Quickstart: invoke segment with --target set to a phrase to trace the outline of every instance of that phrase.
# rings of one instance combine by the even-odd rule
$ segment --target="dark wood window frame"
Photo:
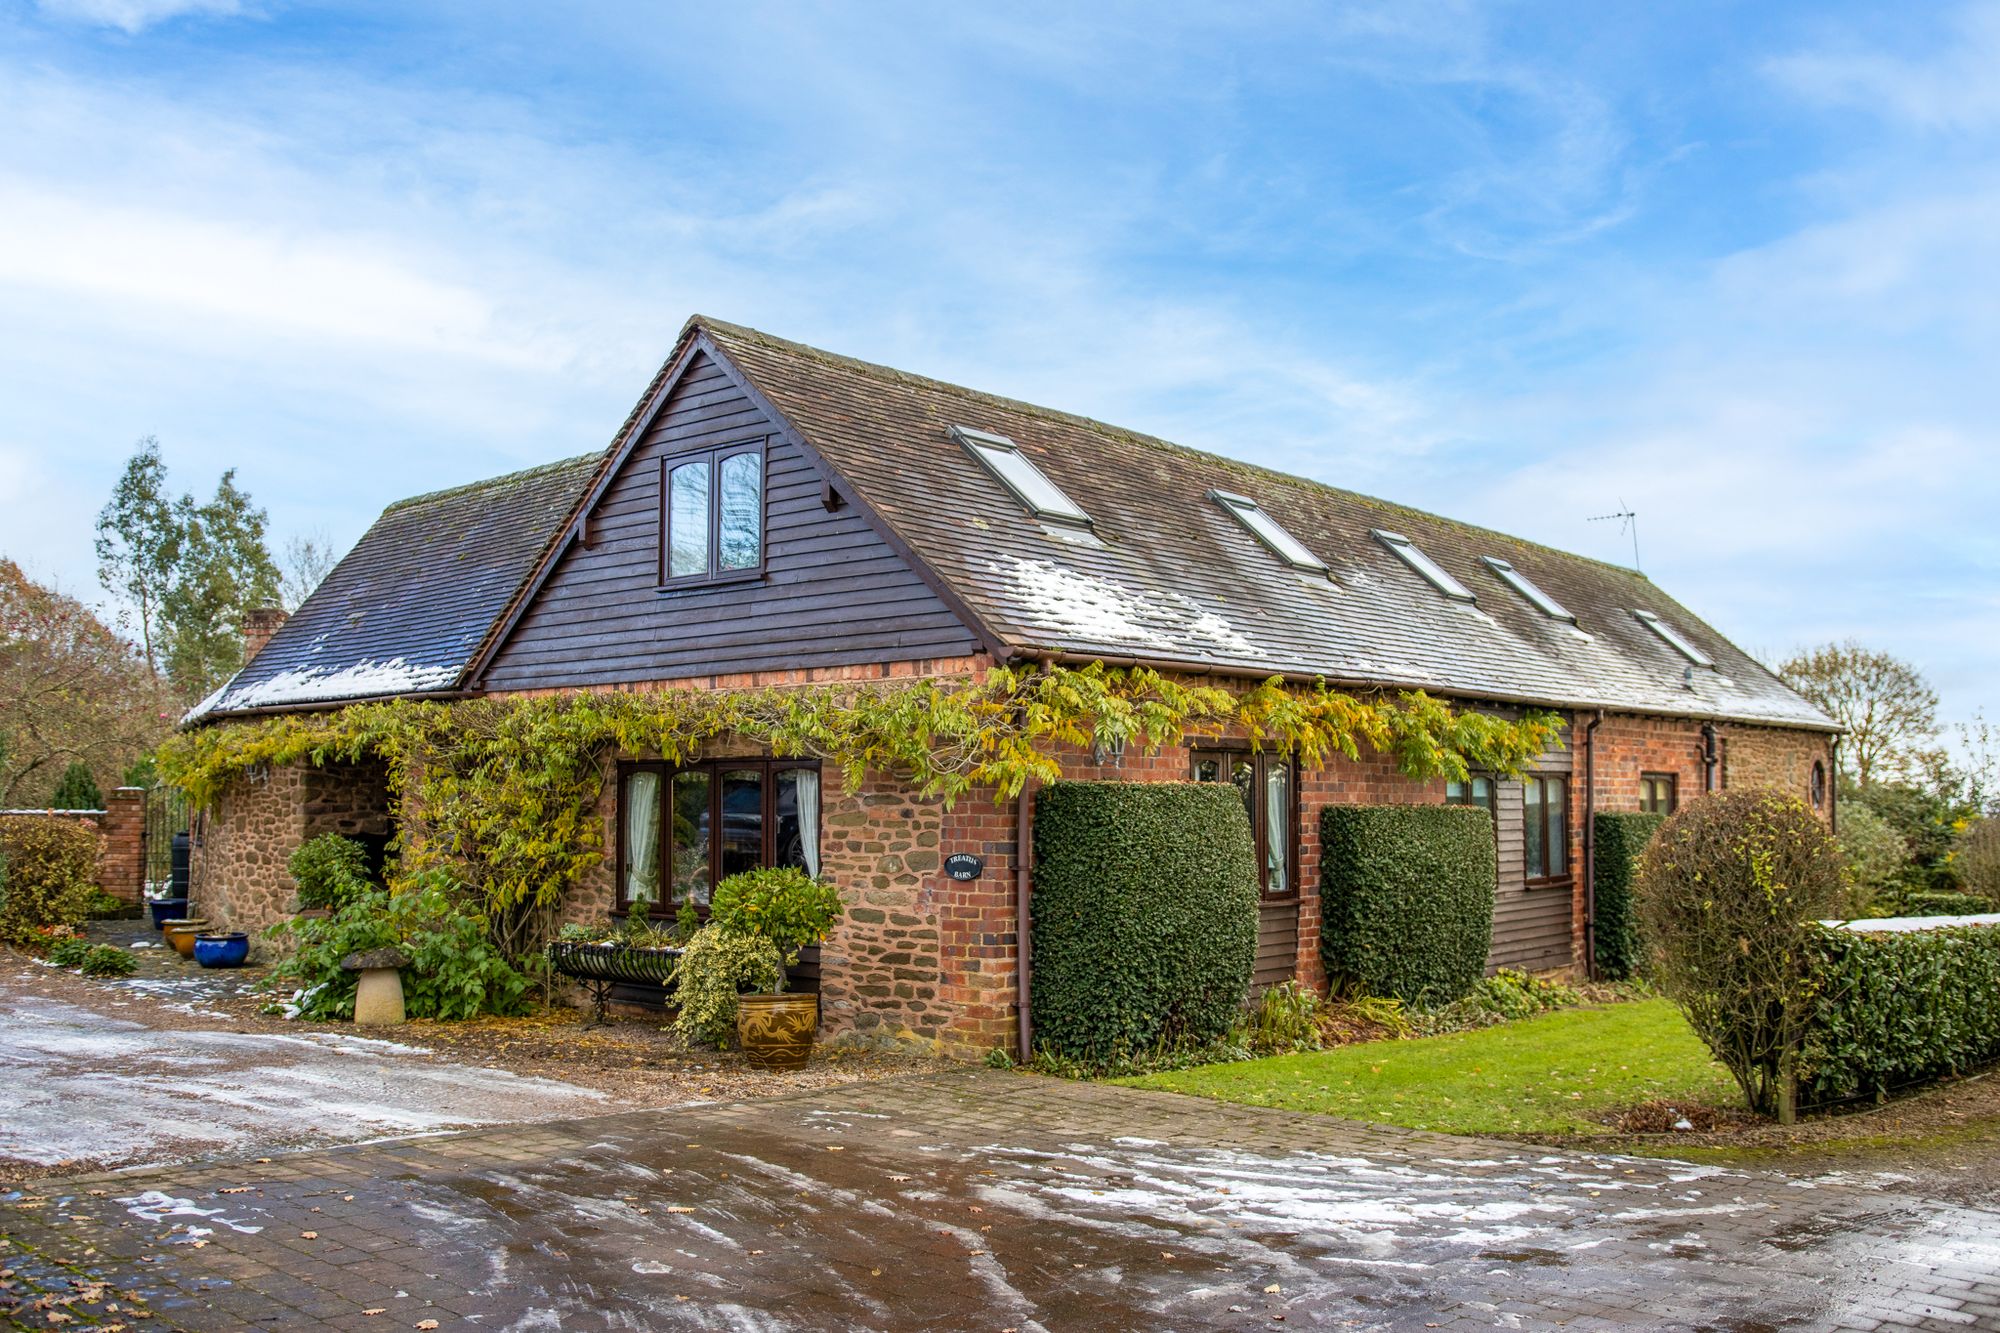
[[[1640,801],[1641,811],[1645,813],[1672,814],[1678,809],[1678,779],[1676,774],[1663,772],[1646,772],[1641,774]],[[1665,798],[1663,803],[1656,794],[1656,789],[1664,785]]]
[[[1523,777],[1523,848],[1526,886],[1531,888],[1566,886],[1572,884],[1573,851],[1570,830],[1571,774],[1565,772],[1530,773]],[[1549,873],[1538,876],[1533,873],[1533,867],[1525,865],[1532,842],[1528,837],[1527,822],[1538,809],[1542,822],[1542,846],[1546,855],[1551,804],[1547,798],[1547,783],[1561,782],[1562,798],[1559,815],[1562,832],[1562,859],[1559,867],[1551,868]],[[1528,800],[1528,789],[1540,785],[1542,798],[1537,802]]]
[[[723,840],[715,832],[721,826],[722,772],[758,769],[762,774],[761,846],[760,865],[769,866],[773,861],[776,833],[777,772],[804,769],[820,775],[823,769],[819,760],[756,756],[746,756],[675,765],[659,761],[620,761],[617,766],[613,816],[616,827],[616,847],[613,915],[626,916],[632,910],[627,894],[629,855],[625,801],[628,776],[646,771],[659,775],[658,860],[661,881],[657,897],[649,907],[648,916],[671,919],[679,910],[673,883],[673,825],[671,813],[674,777],[679,774],[694,772],[709,774],[709,887],[720,881]],[[824,841],[823,784],[819,835],[822,852]],[[706,904],[695,904],[698,914],[706,918]]]
[[[1464,783],[1465,793],[1464,799],[1455,798],[1451,791],[1452,782],[1447,780],[1445,804],[1486,808],[1494,823],[1497,838],[1497,822],[1498,818],[1497,803],[1499,780],[1489,773],[1473,772]],[[1474,799],[1472,795],[1474,784],[1482,781],[1487,784],[1487,794],[1483,801]]]
[[[1283,904],[1297,901],[1300,897],[1299,866],[1301,797],[1298,764],[1265,752],[1254,752],[1246,748],[1206,746],[1190,750],[1190,776],[1194,776],[1203,760],[1215,759],[1223,762],[1249,760],[1252,765],[1252,781],[1256,799],[1251,819],[1255,856],[1259,878],[1260,904]],[[1282,764],[1287,768],[1288,822],[1291,834],[1285,853],[1285,864],[1288,887],[1283,893],[1272,894],[1268,886],[1268,820],[1264,817],[1262,796],[1268,770],[1271,764]]]
[[[760,436],[727,444],[663,455],[659,465],[657,587],[663,593],[689,588],[760,579],[765,576],[769,512],[769,436]],[[758,455],[759,517],[757,560],[753,566],[724,570],[721,566],[721,467],[727,459],[746,454]],[[672,521],[670,482],[673,470],[698,461],[706,464],[710,473],[707,505],[707,563],[702,574],[671,575]]]

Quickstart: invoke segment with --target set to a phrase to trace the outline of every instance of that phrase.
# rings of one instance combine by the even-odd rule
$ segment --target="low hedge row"
[[[1801,1101],[1818,1105],[1888,1092],[1923,1080],[1964,1071],[2000,1058],[2000,926],[1964,926],[1912,931],[1819,930],[1814,937],[1823,984],[1802,1050]]]
[[[1328,977],[1335,984],[1415,1004],[1443,1004],[1463,996],[1482,975],[1491,940],[1497,870],[1493,823],[1486,809],[1466,806],[1327,806],[1321,816],[1321,950]]]
[[[93,829],[73,819],[32,816],[0,816],[0,944],[26,945],[36,942],[47,927],[79,927],[87,919],[95,882],[98,841]]]
[[[1258,880],[1253,841],[1240,794],[1232,785],[1184,783],[1056,782],[1036,796],[1031,1006],[1038,1048],[1095,1067],[1170,1044],[1211,1042],[1231,1028],[1248,996],[1258,933]]]
[[[1995,905],[1984,898],[1970,894],[1938,892],[1910,893],[1902,901],[1900,914],[1913,917],[1982,915],[1995,912]]]
[[[1640,857],[1667,816],[1659,814],[1628,812],[1596,812],[1594,819],[1595,909],[1594,922],[1594,954],[1599,977],[1612,980],[1628,978],[1642,965],[1643,945],[1635,908],[1634,891]]]

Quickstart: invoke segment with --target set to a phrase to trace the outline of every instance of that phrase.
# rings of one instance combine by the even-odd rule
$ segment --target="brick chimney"
[[[245,665],[253,660],[288,618],[288,613],[278,607],[263,607],[247,611],[241,622]]]

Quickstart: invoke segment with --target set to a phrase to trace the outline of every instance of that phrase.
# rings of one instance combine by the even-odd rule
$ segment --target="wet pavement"
[[[614,1115],[52,1183],[0,1207],[12,1265],[43,1293],[98,1280],[95,1307],[130,1327],[605,1329],[1192,1329],[1249,1327],[1607,1329],[2000,1328],[2000,1212],[1906,1196],[1882,1178],[1807,1179],[1453,1138],[1126,1089],[969,1070],[827,1089],[792,1098]]]
[[[317,1143],[348,1141],[448,1128],[593,1114],[611,1108],[603,1093],[549,1079],[524,1077],[444,1059],[419,1046],[336,1032],[275,1033],[155,1026],[140,1019],[162,1006],[177,1005],[199,1015],[212,980],[139,978],[103,984],[104,1008],[92,1009],[0,984],[0,1180],[76,1161],[112,1165]]]

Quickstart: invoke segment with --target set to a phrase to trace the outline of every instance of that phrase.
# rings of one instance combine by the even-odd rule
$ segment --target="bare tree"
[[[1937,695],[1917,669],[1890,654],[1873,651],[1852,640],[1830,643],[1795,655],[1777,668],[1785,682],[1841,725],[1847,733],[1841,748],[1843,766],[1851,768],[1859,785],[1865,788],[1878,779],[1902,776],[1919,763],[1937,732]]]
[[[283,608],[289,613],[295,612],[338,563],[339,557],[330,539],[322,529],[290,537],[285,544],[281,565],[280,597]]]
[[[11,561],[0,560],[0,807],[48,800],[64,771],[77,763],[110,780],[169,733],[173,718],[157,679],[131,644],[108,629],[77,600],[32,581]]]

